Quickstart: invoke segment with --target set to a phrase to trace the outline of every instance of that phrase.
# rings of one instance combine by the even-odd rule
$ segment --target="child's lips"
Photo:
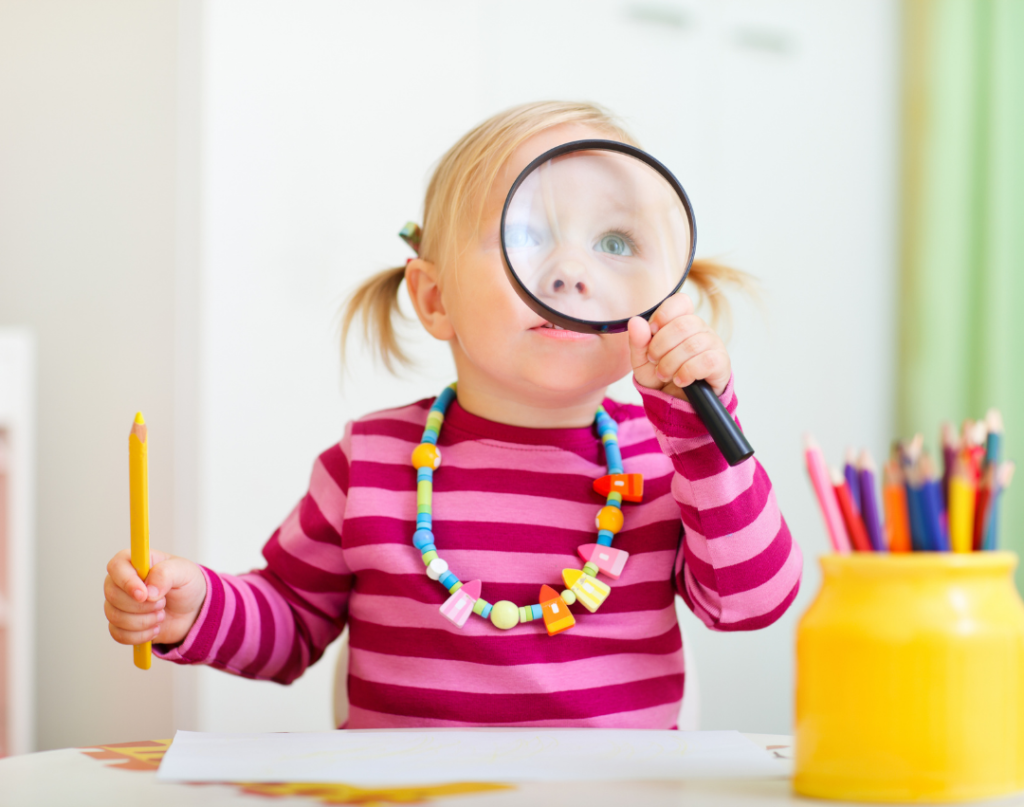
[[[582,333],[565,329],[555,326],[550,323],[545,322],[529,330],[544,337],[564,341],[576,341],[596,339],[598,334],[592,334]]]

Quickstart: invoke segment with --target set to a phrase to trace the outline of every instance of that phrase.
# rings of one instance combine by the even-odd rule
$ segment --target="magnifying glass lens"
[[[502,237],[508,264],[521,286],[540,303],[561,316],[596,324],[625,320],[653,309],[678,288],[686,275],[691,260],[694,235],[690,216],[679,193],[658,171],[634,156],[610,150],[578,150],[556,156],[535,166],[520,182],[508,201],[503,222]]]

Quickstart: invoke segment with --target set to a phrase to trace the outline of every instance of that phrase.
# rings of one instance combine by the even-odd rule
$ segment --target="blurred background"
[[[357,344],[343,363],[338,351],[338,310],[347,292],[369,274],[409,257],[397,230],[419,214],[432,165],[459,136],[484,118],[515,103],[551,98],[595,100],[619,114],[643,145],[673,169],[691,194],[698,221],[698,255],[716,257],[756,274],[765,288],[762,304],[737,297],[731,344],[742,420],[807,560],[800,597],[779,623],[755,634],[713,634],[684,611],[684,626],[698,661],[702,728],[787,733],[791,730],[794,626],[819,586],[816,557],[827,551],[826,534],[802,466],[801,434],[813,431],[834,463],[851,444],[884,457],[893,438],[920,429],[934,450],[940,421],[1005,411],[1008,456],[1018,458],[1024,426],[1024,323],[1016,314],[1024,302],[1024,6],[1020,0],[516,0],[377,0],[373,3],[318,0],[0,0],[0,524],[0,667],[6,752],[172,736],[174,728],[229,731],[330,729],[333,651],[290,688],[156,662],[146,674],[108,637],[101,592],[107,559],[129,543],[126,439],[133,415],[141,408],[150,427],[152,545],[232,573],[261,565],[260,547],[304,491],[313,457],[340,437],[347,419],[433,394],[454,377],[447,350],[410,326],[416,369],[392,378]],[[1024,506],[1014,490],[1005,502],[1004,544],[1024,545]],[[626,382],[614,394],[634,399]]]

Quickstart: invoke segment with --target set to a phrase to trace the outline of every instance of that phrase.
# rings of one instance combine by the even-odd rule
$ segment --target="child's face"
[[[485,202],[480,232],[465,234],[457,266],[443,267],[439,280],[442,302],[456,337],[451,342],[461,382],[475,378],[503,390],[515,399],[536,404],[539,394],[551,405],[568,404],[602,389],[631,371],[626,333],[601,336],[554,329],[522,302],[504,273],[500,249],[499,226],[502,207],[511,184],[530,161],[551,148],[573,140],[608,137],[606,132],[579,125],[565,125],[546,130],[527,141],[514,152]]]

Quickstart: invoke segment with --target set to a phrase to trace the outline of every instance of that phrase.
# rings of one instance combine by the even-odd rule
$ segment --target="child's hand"
[[[105,602],[104,607],[110,633],[114,640],[123,644],[136,645],[151,641],[167,644],[177,644],[184,639],[197,618],[206,596],[206,579],[198,565],[186,559],[155,551],[151,552],[152,566],[145,582],[141,580],[131,562],[130,551],[126,549],[115,555],[108,564],[104,587]]]
[[[694,311],[693,301],[684,292],[669,297],[652,316],[649,322],[640,317],[633,317],[628,324],[631,361],[637,383],[645,387],[662,391],[686,401],[682,388],[698,380],[706,380],[717,396],[722,393],[731,375],[731,360],[721,339]]]

